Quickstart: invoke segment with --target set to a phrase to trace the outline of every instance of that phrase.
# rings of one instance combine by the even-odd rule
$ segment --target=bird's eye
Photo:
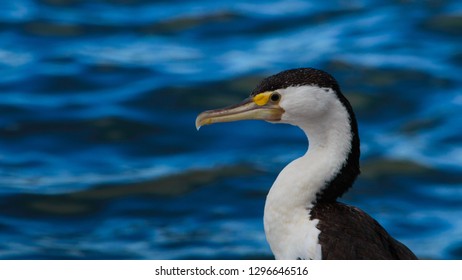
[[[278,102],[280,100],[281,96],[279,93],[275,92],[276,93],[271,94],[270,98],[272,102]]]

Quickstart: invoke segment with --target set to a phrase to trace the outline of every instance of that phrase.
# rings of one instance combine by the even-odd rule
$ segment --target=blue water
[[[365,210],[380,222],[392,235],[406,244],[422,259],[462,259],[462,3],[456,0],[438,1],[254,1],[40,0],[17,0],[0,2],[0,259],[272,259],[263,231],[262,219],[265,196],[275,177],[286,164],[306,151],[306,138],[294,127],[251,121],[217,125],[195,130],[194,121],[198,112],[235,103],[246,97],[262,77],[290,68],[301,67],[321,67],[335,76],[355,108],[359,124],[362,144],[362,173],[355,185],[341,200]]]

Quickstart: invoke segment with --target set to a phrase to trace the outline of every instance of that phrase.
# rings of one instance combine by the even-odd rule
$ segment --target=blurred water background
[[[307,1],[230,1],[201,0],[187,1],[110,0],[17,0],[0,2],[0,259],[271,259],[272,255],[265,240],[262,219],[265,196],[275,177],[286,164],[306,151],[306,138],[294,127],[250,121],[205,127],[198,133],[194,126],[195,117],[200,111],[236,103],[246,97],[263,77],[294,67],[318,67],[333,74],[354,106],[358,118],[362,143],[362,175],[342,201],[358,206],[373,216],[394,236],[410,247],[422,259],[462,259],[462,74],[462,2],[456,0],[430,1],[395,0]]]

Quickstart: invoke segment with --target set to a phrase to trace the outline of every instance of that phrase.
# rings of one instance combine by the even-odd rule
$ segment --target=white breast
[[[284,260],[307,259],[322,259],[321,246],[318,242],[318,239],[320,231],[316,227],[318,220],[310,220],[307,210],[302,209],[298,209],[292,212],[292,215],[281,215],[280,211],[272,207],[267,207],[265,210],[265,214],[264,221],[267,240],[276,259]]]
[[[319,230],[316,226],[319,220],[311,220],[309,215],[311,205],[306,201],[313,201],[316,194],[307,190],[305,174],[298,172],[305,162],[306,158],[301,158],[289,164],[279,175],[268,194],[265,206],[264,219],[265,234],[276,259],[321,259],[321,247],[318,242]],[[317,180],[313,177],[313,183]],[[288,183],[292,187],[286,187]]]

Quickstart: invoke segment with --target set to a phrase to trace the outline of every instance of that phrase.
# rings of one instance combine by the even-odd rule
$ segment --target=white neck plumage
[[[349,112],[332,91],[330,97],[326,99],[325,106],[320,114],[311,116],[307,119],[297,115],[287,117],[282,121],[299,126],[309,138],[309,148],[305,155],[293,161],[284,168],[275,181],[267,197],[265,208],[264,220],[266,236],[273,252],[277,259],[309,258],[314,259],[321,258],[321,246],[317,243],[319,231],[316,227],[317,220],[310,220],[309,210],[316,202],[317,198],[328,184],[332,180],[337,176],[346,162],[352,146],[353,133],[351,129]]]

